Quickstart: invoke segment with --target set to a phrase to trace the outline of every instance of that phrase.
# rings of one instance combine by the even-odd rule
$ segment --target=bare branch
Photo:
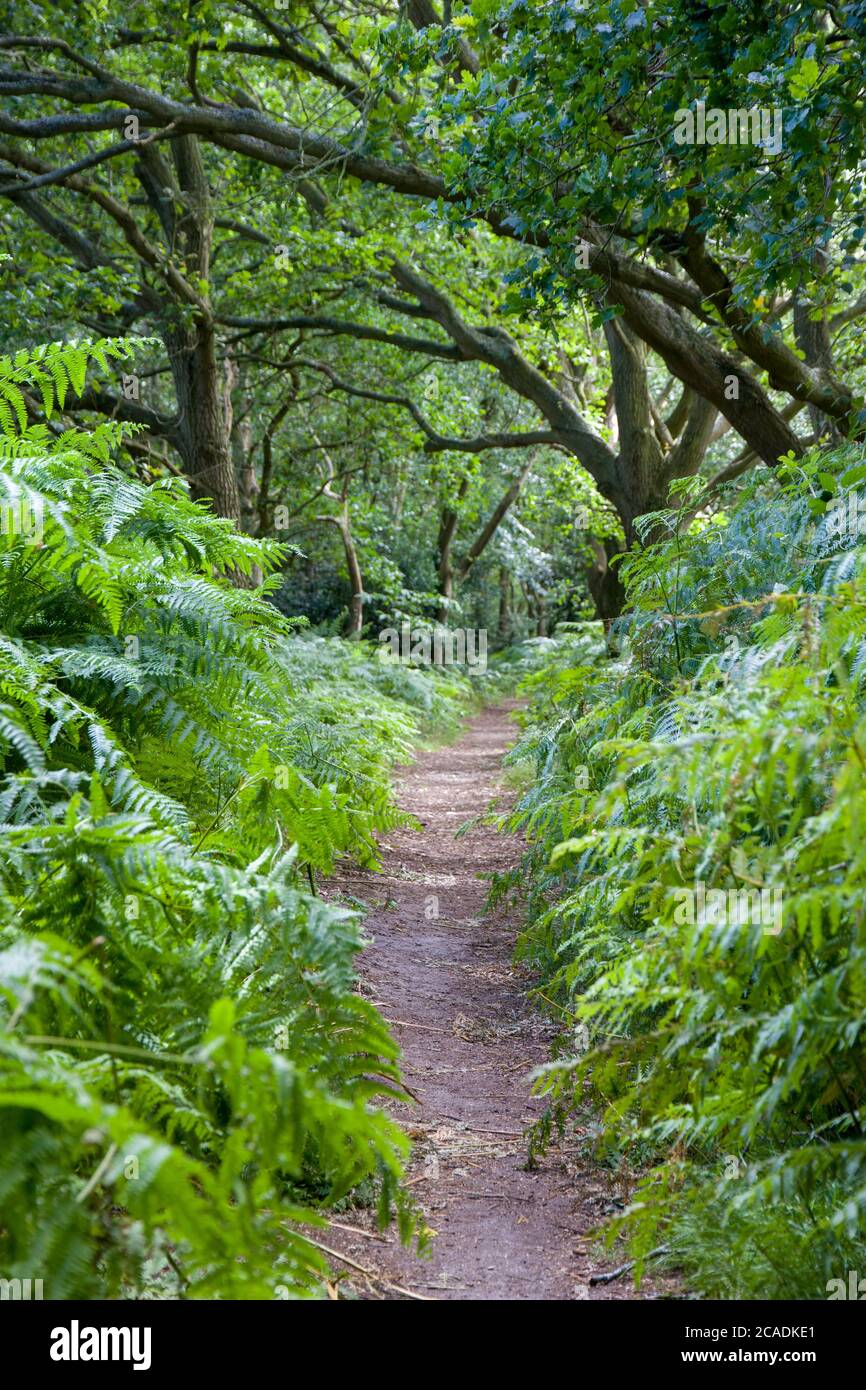
[[[242,336],[250,336],[257,333],[270,333],[293,329],[318,329],[329,334],[367,340],[449,361],[460,361],[465,357],[454,345],[400,334],[393,333],[367,325],[323,315],[297,315],[279,319],[259,319],[247,317],[227,316],[219,317],[217,321],[226,326],[244,330]]]
[[[68,175],[74,174],[131,151],[139,151],[141,146],[167,137],[173,133],[174,127],[170,126],[162,130],[155,131],[143,141],[136,142],[125,140],[116,143],[70,164],[34,177],[26,182],[0,187],[0,196],[16,195],[42,187],[64,182]]]

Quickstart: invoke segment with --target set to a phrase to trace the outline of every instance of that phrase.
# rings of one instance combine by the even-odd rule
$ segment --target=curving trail
[[[447,1300],[618,1299],[635,1297],[629,1278],[591,1287],[592,1265],[585,1233],[623,1198],[610,1172],[583,1167],[575,1143],[552,1148],[533,1171],[527,1168],[526,1126],[541,1113],[543,1102],[531,1096],[526,1073],[546,1058],[551,1029],[526,1000],[527,979],[512,964],[515,924],[504,912],[483,916],[487,884],[479,875],[507,868],[519,854],[519,843],[484,825],[455,840],[456,829],[503,794],[498,780],[502,757],[516,732],[506,704],[478,715],[455,744],[424,752],[398,779],[398,802],[423,823],[423,830],[393,831],[382,846],[383,874],[343,873],[337,886],[374,905],[365,926],[373,942],[362,955],[362,988],[390,1021],[403,1049],[403,1075],[419,1104],[399,1107],[401,1119],[415,1143],[409,1179],[436,1236],[431,1257],[423,1261],[400,1247],[393,1235],[377,1236],[369,1213],[354,1211],[327,1233],[327,1244],[344,1257],[333,1265],[362,1297],[392,1299],[413,1295]]]

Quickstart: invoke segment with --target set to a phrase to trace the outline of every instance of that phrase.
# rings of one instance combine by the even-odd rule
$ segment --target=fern
[[[639,1273],[661,1230],[701,1290],[711,1296],[791,1296],[762,1252],[775,1251],[780,1269],[795,1268],[800,1296],[824,1297],[827,1278],[845,1269],[866,1235],[866,1069],[862,1059],[866,1003],[866,723],[862,679],[866,615],[866,547],[856,538],[827,534],[826,505],[818,495],[833,470],[843,503],[853,478],[850,449],[831,456],[813,453],[776,487],[756,483],[733,507],[679,535],[677,514],[667,517],[668,537],[631,554],[623,565],[632,607],[621,659],[585,661],[586,644],[564,639],[555,665],[526,683],[535,701],[516,760],[533,760],[537,777],[508,824],[530,835],[524,867],[497,885],[500,894],[528,881],[528,924],[520,946],[545,975],[544,991],[593,1041],[585,1056],[572,1056],[566,1038],[537,1080],[561,1119],[585,1104],[587,1081],[604,1116],[601,1143],[609,1158],[646,1170],[632,1204],[610,1229],[630,1234]],[[726,913],[690,918],[678,908],[697,883],[733,894],[758,885],[782,893],[781,931]],[[726,1232],[701,1256],[699,1235],[723,1221]]]
[[[377,1012],[355,993],[354,957],[362,941],[358,914],[311,894],[310,876],[330,872],[344,855],[374,867],[377,832],[398,822],[388,774],[426,727],[453,725],[467,697],[468,683],[416,672],[406,686],[365,649],[303,639],[260,591],[232,587],[227,572],[275,571],[283,550],[245,536],[192,502],[177,479],[143,487],[124,463],[123,428],[51,434],[21,413],[36,393],[47,416],[83,387],[88,364],[127,354],[130,344],[90,343],[0,358],[0,497],[39,518],[38,531],[7,527],[0,538],[0,1186],[4,1214],[0,1242],[4,1273],[39,1270],[50,1298],[135,1296],[159,1270],[174,1297],[273,1298],[282,1285],[296,1296],[320,1296],[324,1269],[320,1253],[300,1230],[367,1177],[379,1183],[383,1220],[396,1209],[406,1239],[415,1225],[398,1185],[408,1142],[381,1106],[401,1091],[395,1043]]]

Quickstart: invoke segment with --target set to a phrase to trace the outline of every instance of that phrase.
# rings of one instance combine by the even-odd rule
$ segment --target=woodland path
[[[512,962],[516,922],[503,910],[485,917],[486,874],[512,866],[520,852],[519,841],[478,825],[455,841],[457,828],[495,803],[506,805],[500,779],[500,760],[517,733],[507,704],[480,713],[453,745],[423,752],[397,779],[398,804],[419,819],[424,829],[393,830],[382,843],[382,874],[343,873],[337,886],[372,905],[365,926],[372,943],[361,955],[362,991],[379,1006],[401,1044],[403,1075],[419,1104],[394,1108],[415,1143],[408,1179],[436,1235],[431,1257],[423,1260],[401,1247],[394,1235],[376,1236],[372,1213],[354,1210],[326,1234],[325,1242],[344,1257],[333,1266],[362,1298],[396,1299],[412,1295],[445,1300],[634,1299],[630,1277],[593,1287],[590,1229],[620,1205],[622,1197],[610,1172],[587,1168],[576,1152],[578,1139],[552,1148],[528,1171],[525,1129],[542,1112],[544,1101],[531,1096],[529,1069],[547,1059],[551,1028],[525,997],[529,981]]]

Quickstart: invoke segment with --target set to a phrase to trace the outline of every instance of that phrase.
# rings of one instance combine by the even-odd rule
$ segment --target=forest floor
[[[361,956],[361,990],[378,1006],[402,1045],[402,1073],[418,1104],[393,1107],[415,1145],[407,1180],[435,1234],[430,1257],[421,1260],[391,1233],[378,1234],[372,1211],[357,1207],[337,1219],[324,1241],[336,1255],[342,1291],[377,1299],[516,1300],[626,1299],[664,1294],[664,1281],[645,1281],[637,1295],[628,1274],[608,1284],[591,1285],[590,1277],[626,1257],[595,1265],[596,1242],[589,1233],[628,1199],[615,1175],[580,1154],[581,1128],[528,1167],[526,1130],[543,1113],[544,1099],[532,1097],[528,1072],[546,1059],[553,1028],[526,997],[532,980],[512,962],[517,921],[504,909],[485,915],[486,875],[512,867],[520,852],[520,841],[478,824],[457,840],[454,833],[467,821],[509,801],[501,780],[501,758],[517,733],[507,703],[475,716],[456,743],[423,752],[397,779],[398,801],[424,828],[392,831],[382,843],[382,873],[345,872],[331,886],[372,906],[365,924],[371,943]]]

